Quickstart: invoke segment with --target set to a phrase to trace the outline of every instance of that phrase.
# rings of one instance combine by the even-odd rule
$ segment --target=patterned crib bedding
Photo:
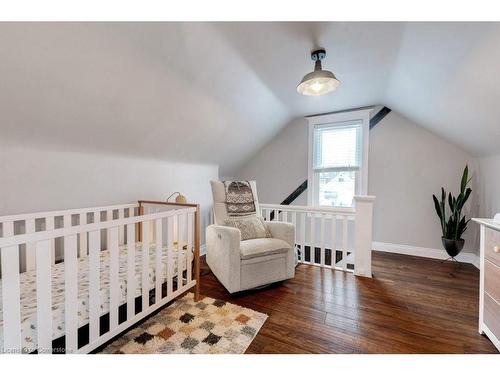
[[[36,284],[36,271],[29,271],[20,274],[21,302],[21,336],[23,351],[30,352],[36,350],[37,345]],[[64,308],[64,294],[65,290],[64,273],[64,263],[59,263],[52,266],[52,300],[53,340],[65,335]],[[79,328],[88,323],[89,315],[88,303],[89,299],[89,264],[88,257],[78,259],[78,306]],[[100,254],[100,302],[101,316],[109,312],[109,276],[110,254],[109,250],[103,250]],[[126,303],[127,293],[127,251],[126,246],[119,246],[119,301],[120,305]],[[138,297],[142,295],[142,244],[137,241],[135,260],[135,281],[136,285],[135,296]],[[149,290],[154,289],[156,277],[156,259],[155,246],[151,244],[149,254]],[[3,343],[2,281],[0,278],[0,352],[2,352]],[[162,282],[167,281],[167,253],[165,245],[162,252]],[[177,276],[178,255],[177,247],[172,256],[173,260],[172,275]],[[182,253],[181,266],[183,271],[187,269],[186,249]],[[193,257],[191,252],[188,260],[192,263]]]

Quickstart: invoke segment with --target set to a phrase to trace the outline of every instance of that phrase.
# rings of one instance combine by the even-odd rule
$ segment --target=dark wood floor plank
[[[498,353],[490,341],[477,332],[478,315],[479,271],[473,266],[465,263],[458,271],[453,264],[425,258],[373,252],[373,279],[358,278],[351,274],[304,265],[297,267],[296,278],[261,289],[230,295],[210,272],[205,262],[202,266],[201,290],[204,295],[229,301],[268,314],[268,319],[248,349],[246,353]]]

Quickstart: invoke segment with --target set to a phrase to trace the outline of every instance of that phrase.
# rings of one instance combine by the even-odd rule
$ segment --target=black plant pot
[[[442,238],[442,243],[445,249],[449,256],[454,258],[455,257],[460,253],[463,248],[465,241],[464,239],[455,240],[451,239],[447,239],[443,237]]]

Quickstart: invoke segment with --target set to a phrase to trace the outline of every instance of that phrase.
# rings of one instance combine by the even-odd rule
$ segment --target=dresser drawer
[[[484,274],[484,287],[486,292],[497,301],[500,301],[500,268],[489,261],[485,259]]]
[[[494,300],[486,293],[484,295],[484,307],[483,318],[484,322],[489,329],[495,336],[496,338],[500,338],[500,305]]]
[[[485,227],[485,239],[484,248],[485,258],[489,260],[499,266],[500,266],[500,232],[490,228]],[[495,249],[498,251],[496,253]]]

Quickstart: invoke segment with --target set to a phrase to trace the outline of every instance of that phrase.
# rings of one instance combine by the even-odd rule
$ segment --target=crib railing
[[[0,221],[2,232],[2,237],[8,237],[20,234],[29,234],[42,231],[51,231],[55,229],[98,222],[135,216],[139,206],[137,203],[97,207],[93,207],[65,210],[32,213],[4,216],[0,217]],[[20,260],[21,270],[28,271],[35,269],[35,248],[33,243],[28,243],[20,246],[21,255]],[[61,258],[62,241],[51,241],[48,251],[50,254],[52,264],[56,262]],[[88,237],[85,235],[78,235],[79,246],[78,253],[79,257],[84,257],[88,255]],[[124,243],[125,230],[120,227],[119,234],[120,245]]]
[[[337,208],[264,204],[260,204],[261,215],[266,220],[283,221],[293,223],[295,227],[295,243],[298,250],[300,263],[351,272],[360,276],[371,277],[372,226],[373,204],[376,197],[368,196],[356,196],[354,208]]]
[[[64,274],[64,353],[84,353],[92,351],[177,296],[198,285],[199,267],[199,207],[195,205],[170,206],[166,209],[162,202],[142,202],[135,204],[56,212],[45,216],[36,214],[2,217],[3,236],[0,240],[2,279],[2,306],[3,344],[0,351],[15,353],[36,350],[40,353],[53,353],[53,274],[54,261],[52,256],[55,240],[62,239]],[[21,282],[20,252],[22,246],[33,250],[36,279],[36,346],[28,349],[23,346],[21,316]],[[79,330],[81,326],[79,319],[79,265],[84,260],[88,274],[88,341],[79,342]],[[19,220],[32,221],[41,218],[45,223],[37,231],[27,225],[24,233],[14,234],[13,223]],[[103,248],[109,251],[109,269],[104,277],[109,277],[109,283],[102,289],[101,257]],[[107,330],[100,326],[103,313],[101,309],[103,292],[109,305]],[[125,277],[120,286],[120,251],[126,247],[126,266]],[[120,288],[126,285],[126,317],[120,314],[120,308],[125,306],[120,300]],[[136,247],[141,245],[141,274],[136,274]],[[50,229],[55,216],[63,216],[63,226]],[[140,297],[136,295],[136,276],[140,281]],[[155,273],[154,286],[150,286],[150,271]],[[107,221],[100,221],[102,211],[106,211]],[[194,257],[196,270],[193,278],[192,261]],[[92,222],[86,220],[88,214],[93,217]],[[154,262],[150,261],[150,250],[153,254]],[[166,257],[166,277],[163,269]],[[174,269],[174,257],[177,263],[177,270]],[[197,286],[195,296],[200,292]]]

